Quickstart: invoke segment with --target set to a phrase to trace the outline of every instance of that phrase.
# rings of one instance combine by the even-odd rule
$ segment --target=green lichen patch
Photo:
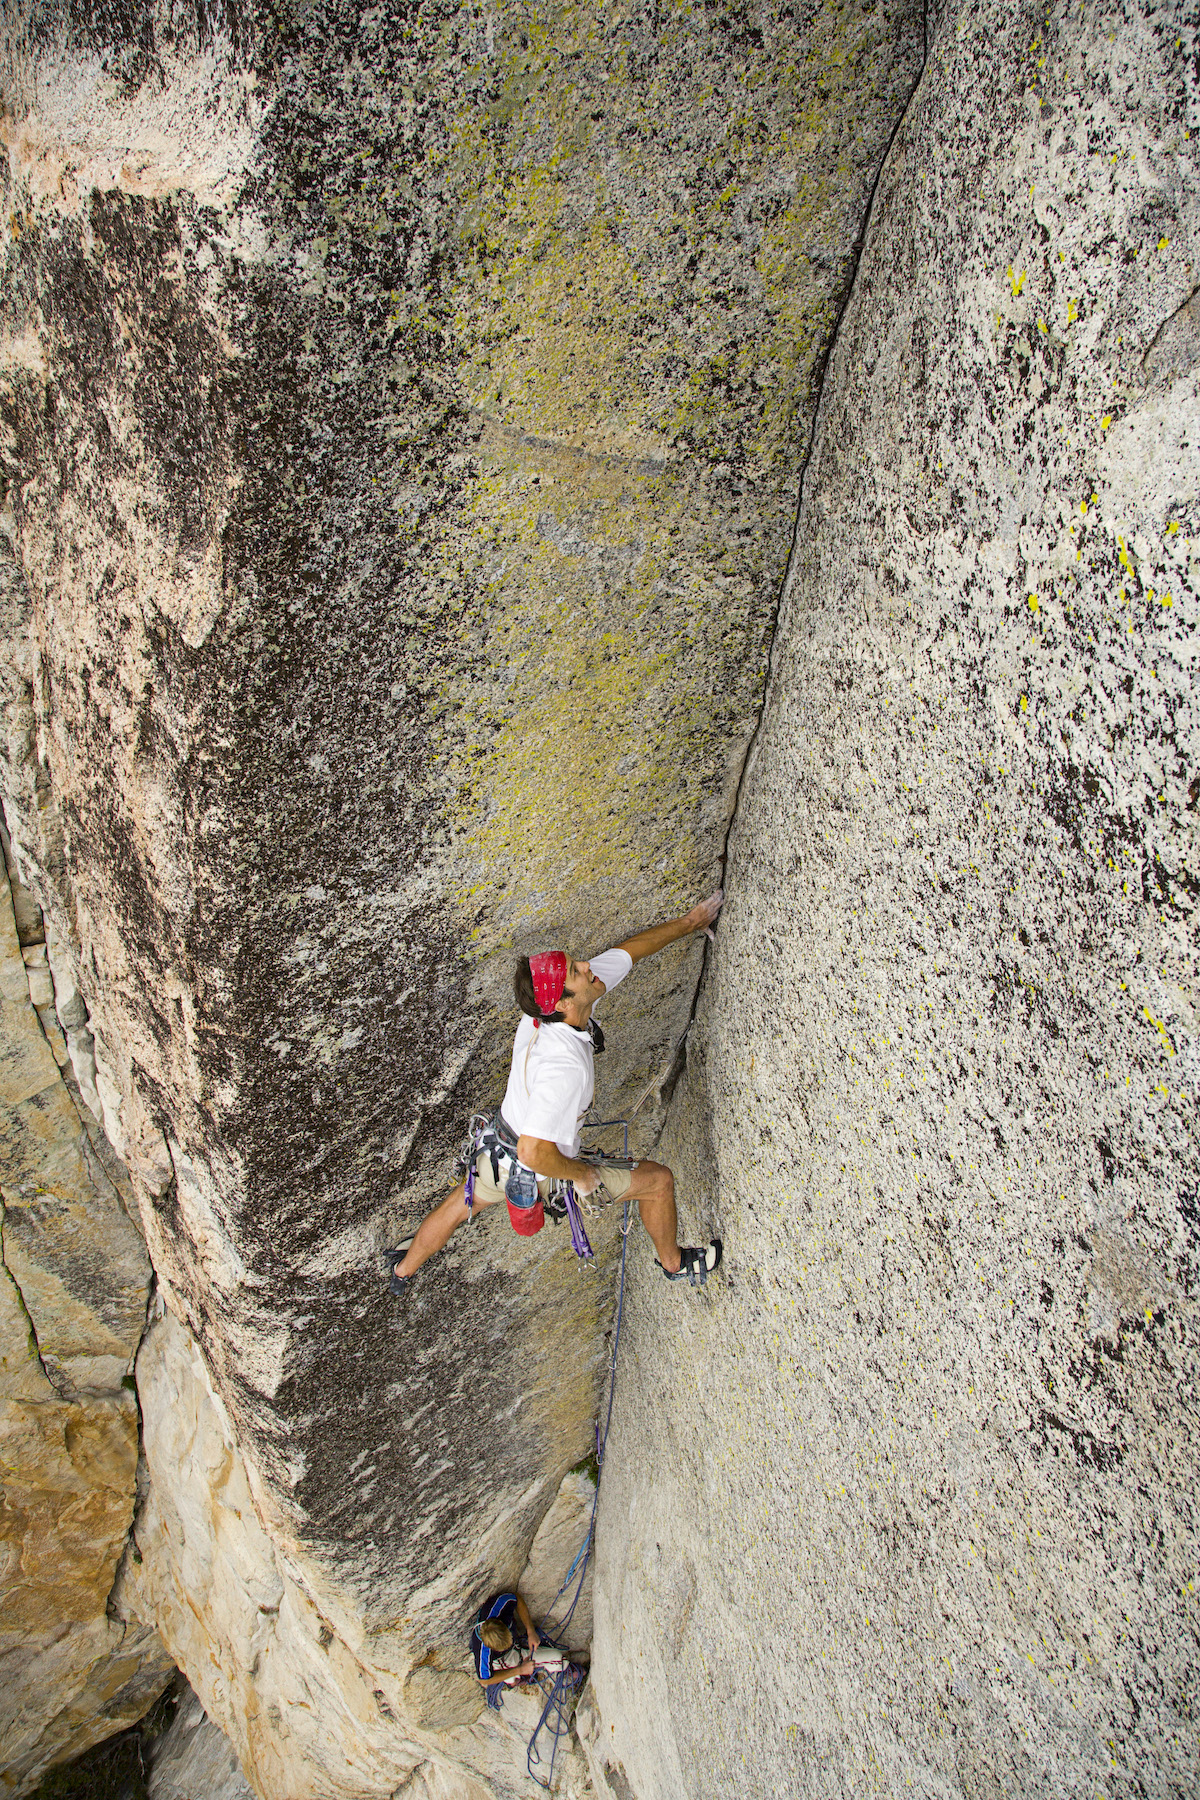
[[[681,5],[623,12],[586,5],[532,4],[476,31],[477,56],[450,124],[444,168],[454,194],[456,267],[453,313],[464,391],[479,432],[478,464],[454,542],[472,544],[482,578],[473,623],[482,666],[452,693],[463,742],[452,758],[453,830],[462,861],[460,891],[482,950],[521,918],[588,909],[622,866],[666,899],[661,839],[684,887],[720,844],[742,750],[756,711],[818,371],[850,270],[859,220],[883,141],[882,117],[914,72],[894,55],[896,21],[838,6],[755,21]],[[865,105],[872,128],[847,124]]]
[[[448,163],[460,195],[459,236],[466,273],[457,321],[470,356],[465,378],[477,405],[511,426],[627,454],[659,454],[672,443],[712,461],[748,461],[763,472],[792,452],[815,358],[828,340],[830,273],[837,288],[854,245],[846,217],[861,210],[879,144],[848,131],[847,118],[887,67],[876,16],[835,5],[756,27],[726,62],[732,22],[683,5],[625,17],[587,6],[543,5],[526,7],[495,44],[488,67],[490,103],[464,105],[454,124]]]
[[[663,897],[684,893],[695,879],[725,816],[729,744],[756,704],[765,668],[766,569],[759,545],[741,558],[728,554],[726,536],[695,531],[706,487],[677,468],[657,473],[548,451],[530,476],[531,447],[497,445],[498,460],[476,491],[478,528],[487,534],[494,555],[484,665],[459,717],[469,746],[457,763],[455,825],[464,855],[462,899],[494,893],[496,868],[505,871],[514,891],[499,905],[494,930],[547,909],[561,918],[585,913],[588,895],[609,888],[617,877],[646,881]],[[729,497],[709,492],[709,501],[729,520]]]

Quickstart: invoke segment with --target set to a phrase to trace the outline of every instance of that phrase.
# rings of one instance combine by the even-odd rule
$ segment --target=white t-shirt
[[[561,1022],[535,1024],[532,1018],[524,1014],[515,1037],[510,1074],[502,1109],[505,1120],[519,1138],[522,1134],[554,1142],[564,1156],[574,1158],[578,1154],[581,1124],[594,1096],[594,1050],[589,1034]],[[631,956],[622,949],[610,949],[589,960],[592,972],[610,991],[626,977],[633,965]]]

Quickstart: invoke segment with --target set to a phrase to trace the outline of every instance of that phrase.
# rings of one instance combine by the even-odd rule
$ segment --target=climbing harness
[[[583,1269],[595,1269],[595,1257],[584,1223],[584,1213],[596,1217],[612,1199],[577,1196],[572,1182],[553,1179],[544,1202],[538,1192],[536,1175],[517,1159],[517,1138],[500,1111],[492,1115],[477,1113],[471,1116],[468,1133],[458,1157],[457,1171],[465,1177],[465,1201],[468,1219],[472,1219],[478,1156],[485,1153],[491,1161],[494,1183],[499,1186],[502,1161],[510,1164],[505,1187],[510,1220],[518,1234],[531,1236],[541,1229],[546,1215],[555,1220],[568,1219],[573,1247]],[[619,1155],[599,1149],[588,1151],[583,1159],[600,1167],[603,1187],[603,1168],[632,1169],[638,1160],[629,1157],[628,1142],[629,1129],[627,1120],[600,1120],[588,1117],[584,1122],[584,1130],[623,1129],[623,1149]]]
[[[472,1219],[478,1156],[486,1153],[491,1163],[494,1184],[499,1187],[502,1162],[508,1165],[504,1188],[511,1224],[520,1235],[533,1236],[544,1225],[544,1210],[535,1173],[521,1164],[517,1156],[517,1137],[504,1119],[501,1110],[492,1115],[472,1114],[468,1135],[459,1154],[457,1170],[464,1177],[465,1199],[468,1221]]]
[[[503,1158],[516,1162],[516,1138],[503,1120],[501,1112],[497,1111],[494,1115],[476,1113],[471,1116],[467,1136],[457,1158],[457,1173],[465,1177],[465,1198],[468,1220],[473,1216],[473,1206],[478,1157],[482,1153],[487,1153],[492,1165],[494,1183],[500,1186],[500,1163]]]

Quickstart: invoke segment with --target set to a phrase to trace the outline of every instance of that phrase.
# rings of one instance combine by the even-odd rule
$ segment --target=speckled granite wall
[[[860,270],[829,369],[768,693],[733,837],[730,891],[666,1140],[686,1179],[690,1231],[724,1234],[727,1272],[703,1297],[678,1292],[639,1256],[601,1517],[592,1764],[617,1794],[659,1799],[747,1794],[1188,1795],[1197,1789],[1197,1333],[1196,630],[1200,591],[1200,95],[1195,31],[1182,6],[999,7],[981,2],[944,9],[923,79],[881,178]]]
[[[111,1143],[130,1169],[161,1294],[195,1335],[271,1530],[300,1561],[339,1642],[363,1667],[455,1672],[471,1607],[499,1579],[513,1579],[563,1472],[588,1452],[610,1290],[578,1279],[560,1238],[520,1245],[494,1215],[424,1274],[403,1314],[384,1296],[379,1251],[448,1184],[455,1141],[508,1055],[512,948],[554,940],[591,950],[711,888],[754,722],[823,360],[854,267],[868,193],[921,64],[923,20],[912,3],[781,7],[380,5],[74,6],[5,11],[0,399],[5,420],[2,804],[79,1009],[80,1062]],[[614,1106],[647,1092],[647,1130],[689,1014],[701,959],[696,945],[662,956],[613,1003],[603,1095]],[[403,1725],[383,1716],[374,1792],[406,1772]],[[219,1724],[222,1695],[181,1632],[171,1647]],[[259,1745],[256,1780],[288,1793],[282,1728]]]

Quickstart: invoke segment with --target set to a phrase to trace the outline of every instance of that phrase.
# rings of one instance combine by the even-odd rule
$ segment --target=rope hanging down
[[[550,1682],[549,1674],[537,1677],[538,1684],[547,1695],[546,1704],[531,1737],[527,1753],[527,1771],[536,1784],[548,1792],[553,1782],[555,1761],[561,1739],[569,1730],[575,1697],[582,1684],[582,1673],[568,1662]],[[552,1641],[567,1628],[578,1604],[594,1544],[595,1524],[600,1482],[611,1421],[622,1318],[629,1222],[629,1201],[623,1207],[622,1243],[617,1312],[613,1338],[608,1399],[603,1432],[596,1428],[597,1481],[586,1536],[564,1580],[551,1603],[550,1615],[579,1572],[574,1594],[562,1619],[553,1623],[548,1618],[545,1633]],[[537,1741],[546,1727],[551,1733],[548,1770],[544,1778],[537,1770],[544,1760]]]

